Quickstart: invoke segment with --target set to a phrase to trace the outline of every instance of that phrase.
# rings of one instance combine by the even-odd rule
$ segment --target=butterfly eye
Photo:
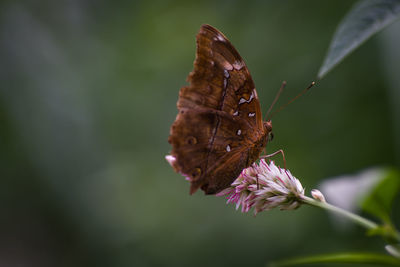
[[[271,132],[269,132],[268,135],[268,141],[272,141],[274,137],[274,134]]]

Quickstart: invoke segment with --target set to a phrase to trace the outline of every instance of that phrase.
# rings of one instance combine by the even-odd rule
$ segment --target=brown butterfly
[[[200,188],[207,194],[215,194],[228,187],[239,175],[243,169],[249,166],[258,159],[267,142],[272,136],[272,126],[271,121],[263,121],[260,104],[253,81],[246,65],[237,51],[226,37],[211,25],[202,25],[197,36],[197,49],[194,69],[188,76],[189,86],[181,88],[177,105],[179,111],[175,121],[171,126],[170,135],[168,140],[172,147],[171,155],[169,161],[175,170],[188,178],[191,182],[190,195]]]

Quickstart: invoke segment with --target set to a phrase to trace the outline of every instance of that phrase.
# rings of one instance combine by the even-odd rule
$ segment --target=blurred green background
[[[279,211],[263,212],[256,217],[236,211],[233,205],[226,206],[224,199],[198,193],[189,197],[189,184],[169,166],[163,157],[171,150],[168,142],[169,128],[177,113],[176,104],[180,87],[184,86],[195,57],[195,36],[201,24],[208,23],[218,28],[230,39],[247,63],[257,87],[262,109],[266,112],[283,79],[289,83],[278,104],[284,104],[315,79],[336,26],[355,1],[108,1],[28,1],[3,1],[0,5],[0,179],[0,266],[244,266],[260,266],[271,261],[297,256],[350,250],[383,252],[381,239],[364,237],[364,230],[357,227],[342,229],[336,227],[325,212],[309,207],[302,207],[295,211]],[[399,165],[400,112],[398,107],[400,82],[398,77],[400,56],[398,50],[400,27],[398,22],[370,40],[330,73],[309,92],[273,118],[275,140],[267,146],[268,153],[284,148],[289,169],[300,179],[308,194],[325,178],[358,171],[373,166]],[[395,221],[399,226],[400,208],[396,204]]]

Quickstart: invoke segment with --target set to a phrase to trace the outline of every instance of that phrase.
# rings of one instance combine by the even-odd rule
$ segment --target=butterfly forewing
[[[173,167],[192,181],[191,194],[201,187],[208,194],[214,194],[229,186],[240,173],[242,169],[253,163],[258,157],[265,144],[266,131],[263,125],[260,105],[252,78],[244,62],[236,50],[223,34],[211,26],[203,24],[197,37],[197,49],[194,69],[189,75],[188,80],[191,85],[181,88],[177,105],[179,112],[171,130],[169,141],[172,145],[171,154],[177,159]]]

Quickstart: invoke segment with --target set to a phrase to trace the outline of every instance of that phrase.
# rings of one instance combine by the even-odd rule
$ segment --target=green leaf
[[[299,265],[306,264],[336,263],[364,264],[374,264],[378,266],[400,266],[400,260],[390,256],[382,254],[368,253],[344,253],[340,254],[330,254],[299,258],[281,261],[269,264],[270,267],[278,267]]]
[[[363,0],[356,3],[353,7],[340,23],[335,33],[326,57],[318,73],[318,78],[320,79],[324,76],[349,54],[363,43],[369,38],[399,17],[400,11],[400,0]]]
[[[400,172],[396,170],[392,169],[388,169],[385,175],[380,182],[376,184],[374,188],[370,191],[369,195],[365,197],[362,203],[362,209],[367,212],[378,217],[387,223],[390,223],[390,216],[391,206],[394,199],[400,189]]]

